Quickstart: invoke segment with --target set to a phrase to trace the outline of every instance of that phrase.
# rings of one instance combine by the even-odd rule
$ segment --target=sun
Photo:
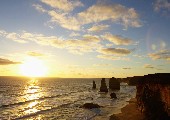
[[[22,65],[21,63],[20,70],[22,75],[30,77],[41,77],[45,76],[47,72],[47,68],[44,64],[42,60],[35,58],[27,58],[27,59]]]

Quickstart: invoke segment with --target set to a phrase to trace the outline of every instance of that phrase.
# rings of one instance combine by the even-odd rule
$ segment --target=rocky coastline
[[[170,73],[157,73],[155,74],[150,74],[142,76],[138,76],[123,78],[115,78],[113,77],[109,79],[109,87],[106,86],[106,82],[104,78],[103,77],[101,81],[100,92],[104,92],[106,93],[111,90],[120,90],[120,82],[124,82],[128,83],[128,85],[132,86],[136,86],[137,91],[136,93],[136,97],[130,100],[128,105],[121,109],[122,113],[118,114],[114,114],[110,116],[110,120],[151,120],[155,119],[160,120],[169,120],[170,118]],[[114,92],[110,94],[111,99],[115,99],[117,98],[115,93]],[[93,84],[94,86],[94,81]]]

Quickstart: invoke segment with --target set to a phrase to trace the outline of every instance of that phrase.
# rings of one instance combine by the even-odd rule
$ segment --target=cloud
[[[130,59],[126,57],[121,57],[129,54],[132,52],[130,50],[122,48],[101,48],[103,49],[98,49],[97,52],[102,53],[101,55],[97,55],[98,59],[99,58],[110,60],[120,60],[129,61]]]
[[[78,19],[68,14],[57,12],[53,10],[49,11],[48,10],[48,15],[52,16],[51,17],[51,18],[50,22],[55,23],[59,25],[64,28],[69,29],[67,30],[72,30],[79,31],[81,26],[80,22],[77,20]]]
[[[14,41],[22,43],[26,43],[26,41],[21,38],[19,34],[12,32],[13,33],[9,33],[7,34],[6,32],[6,38],[8,39],[12,39]]]
[[[121,48],[105,48],[98,50],[98,52],[106,55],[120,55],[118,56],[123,55],[127,55],[131,53],[131,51],[127,49]]]
[[[155,69],[155,67],[150,64],[146,64],[145,63],[144,68]]]
[[[106,64],[102,63],[100,64],[93,64],[94,67],[104,67],[111,66],[111,64],[104,63]]]
[[[66,40],[64,44],[67,49],[69,49],[70,52],[75,54],[79,54],[81,55],[83,53],[88,52],[92,52],[97,49],[101,48],[102,46],[103,45],[99,44],[100,40],[98,36],[86,35],[85,36],[84,34],[83,39],[79,40],[80,39]]]
[[[164,70],[162,68],[158,68],[150,64],[145,64],[143,67],[147,69],[151,69],[160,70]]]
[[[81,19],[82,24],[97,23],[102,21],[111,20],[112,22],[121,23],[125,28],[125,29],[129,27],[140,27],[142,26],[139,19],[139,15],[134,8],[128,8],[122,5],[118,4],[106,5],[108,4],[97,4],[90,7],[86,10],[82,12],[78,13],[78,18]]]
[[[67,39],[65,40],[60,38],[56,36],[46,36],[42,34],[32,33],[28,33],[30,32],[23,31],[20,33],[9,33],[5,31],[6,33],[0,36],[3,36],[7,38],[8,39],[12,40],[16,42],[20,42],[21,40],[25,43],[31,41],[35,42],[40,45],[51,46],[62,49],[63,48],[67,49],[70,52],[76,54],[82,54],[88,52],[92,52],[97,49],[101,48],[103,46],[98,42],[100,42],[100,38],[98,36],[92,35],[88,35],[88,34],[81,37],[83,38],[79,39]]]
[[[39,11],[44,13],[48,11],[44,9],[41,5],[37,4],[33,4],[32,6],[36,8],[35,9]]]
[[[118,60],[129,61],[131,59],[127,58],[118,56],[106,55],[97,55],[97,59],[98,58],[109,60]]]
[[[93,5],[85,10],[81,12],[77,13],[75,12],[74,14],[70,12],[77,7],[80,7],[84,5],[79,1],[77,0],[76,1],[60,0],[42,0],[40,1],[44,3],[47,5],[52,7],[53,8],[52,10],[48,10],[44,9],[41,5],[33,5],[35,8],[36,9],[41,12],[46,13],[51,17],[50,22],[60,26],[64,28],[69,30],[80,31],[82,26],[87,24],[98,23],[102,22],[103,21],[108,21],[108,20],[114,23],[118,23],[123,25],[125,30],[126,29],[129,27],[141,27],[142,25],[139,18],[139,15],[134,8],[128,8],[122,5],[118,4],[106,5],[108,4],[97,4]],[[103,30],[109,27],[106,25],[95,25],[87,31],[94,32],[95,32]]]
[[[112,43],[110,44],[106,44],[106,47],[110,47],[114,45]]]
[[[126,67],[124,68],[121,69],[128,70],[132,68],[129,67]]]
[[[170,51],[168,50],[161,50],[155,53],[148,54],[150,58],[152,58],[154,60],[161,59],[166,60],[170,60]]]
[[[37,4],[35,4],[37,5],[33,4],[33,7],[35,7],[35,9],[41,12],[46,13],[50,16],[50,21],[49,21],[45,24],[49,25],[50,28],[53,28],[54,25],[59,25],[64,28],[70,30],[79,31],[81,26],[81,25],[77,18],[73,16],[68,13],[63,12],[54,10],[48,10],[44,9],[41,5]],[[50,25],[51,24],[53,25]]]
[[[127,38],[122,37],[124,36],[117,35],[113,35],[109,33],[106,33],[103,37],[102,35],[103,38],[115,44],[116,45],[129,45],[133,43],[131,39]]]
[[[26,53],[30,56],[39,57],[44,56],[44,54],[36,52],[30,51]]]
[[[0,36],[4,36],[2,37],[6,36],[7,32],[6,34],[6,31],[2,30],[0,30]]]
[[[0,65],[4,65],[17,64],[21,64],[21,62],[16,62],[6,59],[0,58]]]
[[[78,7],[83,6],[83,2],[82,4],[79,0],[73,0],[75,1],[71,0],[73,1],[69,0],[42,0],[40,1],[52,7],[53,8],[64,11],[65,12],[69,12],[73,10],[74,8]]]
[[[80,36],[80,34],[78,33],[73,32],[68,36],[73,37]]]
[[[102,25],[94,25],[90,28],[87,30],[90,32],[99,32],[103,30],[105,30],[110,26],[108,25],[104,25],[100,24]]]
[[[167,0],[156,0],[155,4],[154,5],[154,9],[155,11],[159,11],[163,10],[166,11],[170,11],[170,2]]]

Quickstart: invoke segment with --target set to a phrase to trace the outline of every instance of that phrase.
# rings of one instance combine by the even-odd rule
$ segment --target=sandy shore
[[[129,101],[128,100],[129,104],[125,106],[125,107],[121,109],[121,113],[117,114],[112,114],[114,115],[110,116],[110,120],[143,120],[144,117],[141,112],[137,110],[136,105],[136,100],[137,99],[133,98]]]

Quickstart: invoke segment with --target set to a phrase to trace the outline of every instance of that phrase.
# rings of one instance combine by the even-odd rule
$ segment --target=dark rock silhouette
[[[93,87],[91,88],[96,89],[96,84],[94,80],[93,83]]]
[[[117,99],[117,97],[115,93],[113,91],[110,95],[111,98]]]
[[[170,83],[170,74],[168,73],[158,73],[156,74],[151,74],[139,77],[138,78],[136,88],[137,86],[137,90],[136,97],[138,106],[145,115],[146,119],[149,120],[169,120],[170,118],[170,111],[167,109],[170,108],[170,91],[169,87]]]
[[[140,97],[140,101],[141,103],[140,105],[143,110],[142,111],[144,112],[145,116],[146,119],[149,120],[168,120],[170,119],[170,115],[168,118],[168,115],[165,104],[161,99],[160,92],[159,90],[155,91],[152,90],[148,87],[150,86],[145,85],[145,86],[142,93]]]
[[[85,103],[82,107],[82,108],[91,109],[96,108],[100,108],[102,106],[97,105],[99,104],[89,103]]]
[[[119,120],[119,118],[115,115],[114,114],[110,116],[109,120]]]
[[[129,85],[138,85],[138,83],[141,84],[149,83],[153,83],[156,84],[156,83],[164,85],[170,85],[170,73],[156,73],[154,74],[150,74],[142,76],[136,76],[124,78],[122,78],[122,81],[126,81]]]
[[[115,78],[113,77],[109,79],[109,88],[112,90],[120,90],[120,82]]]
[[[102,78],[101,83],[100,92],[108,92],[108,89],[106,85],[105,78]]]

